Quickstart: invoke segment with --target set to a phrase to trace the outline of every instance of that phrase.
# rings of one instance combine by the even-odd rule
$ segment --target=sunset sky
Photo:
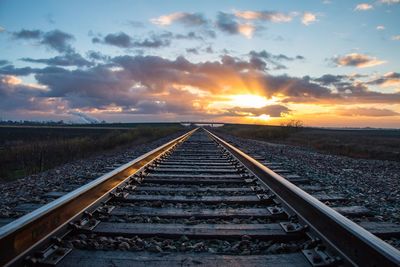
[[[0,0],[0,118],[15,120],[59,120],[79,122],[95,119],[111,122],[202,121],[277,124],[293,119],[300,119],[308,126],[353,127],[381,127],[400,128],[400,0],[352,1],[347,0],[261,1],[182,1],[44,1]]]

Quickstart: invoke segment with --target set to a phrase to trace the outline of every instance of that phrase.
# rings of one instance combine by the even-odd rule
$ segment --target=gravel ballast
[[[124,164],[181,135],[183,131],[157,140],[146,144],[120,147],[110,151],[84,159],[77,160],[57,167],[38,174],[27,176],[11,182],[0,184],[0,227],[2,221],[7,222],[9,218],[17,218],[29,212],[33,209],[45,204],[64,194],[73,190]]]
[[[241,138],[219,133],[220,136],[250,155],[256,155],[264,157],[268,162],[281,163],[284,168],[311,180],[312,185],[319,185],[330,188],[328,193],[333,193],[342,194],[349,199],[348,205],[360,205],[369,208],[372,212],[374,220],[394,222],[400,223],[400,162],[381,160],[371,160],[350,158],[348,157],[321,153],[302,147],[269,143],[260,141]]]

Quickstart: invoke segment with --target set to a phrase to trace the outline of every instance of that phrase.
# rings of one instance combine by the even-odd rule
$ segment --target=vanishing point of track
[[[267,167],[205,129],[195,129],[178,138],[102,176],[90,183],[22,217],[0,229],[0,265],[19,266],[224,266],[400,266],[400,252],[364,229],[321,202],[325,200],[335,201],[335,196],[319,195],[310,196],[296,185],[297,177],[281,176],[284,171]]]

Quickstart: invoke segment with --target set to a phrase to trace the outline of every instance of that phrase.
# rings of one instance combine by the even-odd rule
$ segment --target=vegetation
[[[280,126],[242,125],[226,125],[217,129],[217,131],[245,138],[307,147],[326,153],[347,156],[357,158],[389,160],[400,161],[400,130],[380,129],[331,129],[309,128],[303,127],[301,121],[290,121]]]
[[[89,156],[95,153],[106,151],[124,145],[128,145],[146,143],[183,130],[183,127],[177,124],[152,124],[150,125],[138,125],[134,128],[118,129],[108,128],[84,128],[64,127],[60,128],[48,127],[0,127],[0,180],[8,180],[17,178],[23,176],[37,173],[64,163]]]
[[[218,130],[224,132],[237,136],[250,139],[267,140],[274,140],[274,141],[287,139],[288,137],[297,132],[301,131],[302,127],[301,121],[294,120],[285,123],[280,126],[255,125],[247,125],[225,124],[224,126],[217,128]]]

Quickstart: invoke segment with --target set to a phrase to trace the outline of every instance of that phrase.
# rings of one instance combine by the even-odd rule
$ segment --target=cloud
[[[238,32],[244,36],[248,38],[252,38],[253,34],[255,30],[255,26],[252,25],[248,23],[244,23],[246,24],[239,24],[238,27]]]
[[[239,23],[236,19],[235,15],[229,14],[230,13],[219,12],[217,16],[216,25],[217,28],[223,32],[233,35],[236,34],[240,34],[246,37],[247,38],[251,38],[256,30],[257,28],[253,25],[249,23]]]
[[[5,64],[9,64],[11,63],[7,60],[0,60],[0,66],[7,65]]]
[[[5,28],[0,26],[0,33],[5,31]]]
[[[28,67],[18,68],[11,65],[0,66],[0,75],[19,76],[33,74],[38,84],[30,87],[16,77],[2,82],[0,109],[15,110],[45,110],[67,114],[70,110],[92,115],[101,113],[108,114],[157,114],[162,117],[169,113],[171,117],[191,115],[206,118],[210,116],[229,116],[233,117],[264,114],[272,116],[279,116],[290,111],[286,105],[293,103],[332,104],[343,105],[351,103],[400,103],[400,93],[384,93],[372,91],[368,88],[369,84],[349,76],[328,74],[318,78],[302,77],[295,77],[287,75],[273,75],[265,71],[269,60],[284,61],[301,60],[301,56],[290,57],[285,55],[273,54],[263,51],[250,53],[245,57],[241,58],[225,55],[215,61],[192,62],[182,56],[170,60],[159,56],[127,55],[112,57],[94,54],[94,57],[100,58],[96,64],[75,69],[55,67],[35,68]],[[210,103],[220,101],[221,97],[246,93],[258,95],[268,99],[275,98],[280,100],[275,104],[259,109],[250,109],[242,107],[228,108],[210,107]],[[386,79],[394,79],[398,73],[385,74]]]
[[[0,74],[7,75],[25,76],[34,73],[39,70],[29,67],[16,68],[12,65],[7,65],[0,68]]]
[[[39,44],[46,46],[50,49],[55,50],[61,53],[68,52],[72,52],[73,50],[69,42],[73,40],[74,36],[59,30],[54,30],[46,32],[43,32],[39,30],[29,30],[23,29],[19,31],[11,33],[14,39],[37,40]]]
[[[391,5],[392,4],[400,4],[400,0],[379,0],[379,3]]]
[[[186,52],[189,53],[197,55],[199,54],[199,52],[197,48],[188,48],[187,47]]]
[[[121,32],[119,33],[109,34],[105,36],[103,41],[105,44],[112,45],[123,48],[127,48],[132,47],[132,40],[130,36],[125,33]],[[93,39],[94,41],[92,42],[96,43],[98,39]]]
[[[400,86],[400,73],[396,72],[389,72],[378,78],[368,82],[368,84],[374,85],[378,85],[382,87],[389,87],[396,86]]]
[[[87,57],[92,60],[99,61],[106,61],[110,59],[110,57],[106,55],[105,55],[98,51],[93,51],[91,50],[87,52]]]
[[[67,54],[59,56],[53,57],[54,58],[41,59],[23,58],[20,60],[27,62],[36,63],[40,63],[49,65],[54,66],[76,66],[80,67],[85,66],[89,66],[93,65],[93,63],[87,60],[77,53],[67,53]]]
[[[307,26],[318,21],[317,16],[316,14],[309,12],[305,12],[302,14],[301,21],[302,23]]]
[[[74,115],[78,117],[85,123],[101,123],[99,122],[101,121],[94,117],[89,115],[82,112],[76,111],[70,111],[67,113]]]
[[[263,50],[259,52],[254,51],[250,51],[249,56],[252,63],[262,66],[261,69],[271,69],[277,70],[282,69],[286,69],[287,67],[280,62],[285,61],[287,61],[304,60],[304,56],[298,55],[294,57],[290,57],[286,55],[282,54],[275,55],[268,52],[264,50]],[[267,65],[269,65],[273,66],[271,68]]]
[[[143,22],[130,20],[126,22],[128,23],[127,24],[135,28],[144,28],[145,26]]]
[[[271,117],[281,117],[285,115],[286,114],[290,113],[290,109],[283,105],[269,105],[259,108],[246,108],[236,107],[228,109],[223,115],[228,116],[252,116],[254,117],[262,115],[268,115]]]
[[[342,116],[352,116],[377,117],[398,116],[400,116],[400,113],[394,111],[389,109],[368,108],[363,108],[359,108],[339,109],[335,112],[339,115]]]
[[[156,48],[165,47],[170,45],[170,38],[172,38],[171,32],[169,33],[158,35],[153,34],[148,38],[140,40],[139,39],[135,39],[123,32],[113,33],[108,34],[103,38],[96,37],[92,38],[92,43],[100,43],[115,46],[121,48]]]
[[[290,22],[293,18],[293,14],[287,14],[279,12],[271,11],[236,11],[235,10],[234,15],[239,18],[249,20],[256,20],[267,21],[271,22],[276,23]]]
[[[354,9],[356,11],[364,11],[373,9],[373,6],[371,4],[365,3],[360,3],[359,5],[358,3]]]
[[[324,75],[318,78],[314,79],[314,81],[315,81],[322,84],[323,85],[329,85],[341,83],[346,77],[345,75],[340,75],[324,74]]]
[[[59,109],[62,109],[62,104],[58,101],[54,99],[42,97],[41,96],[45,90],[43,87],[35,85],[25,84],[19,79],[17,77],[10,75],[0,75],[0,111],[20,111],[25,112],[25,116],[29,112],[55,112]]]
[[[400,35],[394,35],[396,36],[392,36],[392,40],[399,41],[400,41]]]
[[[69,44],[70,41],[74,39],[74,37],[70,34],[63,32],[59,30],[55,30],[44,33],[41,43],[49,47],[50,48],[55,50],[59,52],[67,52],[72,50],[71,46]]]
[[[166,15],[163,15],[159,17],[151,19],[150,22],[156,25],[162,26],[166,26],[170,25],[175,22],[181,23],[182,24],[186,26],[199,26],[206,25],[208,22],[201,13],[193,13],[178,12],[170,14]]]
[[[363,54],[353,53],[352,53],[342,56],[337,56],[331,59],[333,63],[334,63],[338,66],[352,66],[360,68],[364,68],[369,67],[380,65],[386,63],[386,61],[380,60],[375,57],[373,57]]]
[[[17,32],[12,32],[12,36],[16,39],[38,39],[42,37],[43,33],[42,31],[38,30],[29,30],[23,29]]]
[[[161,35],[167,38],[180,40],[184,39],[189,40],[199,40],[203,41],[204,39],[202,36],[195,32],[189,32],[185,34],[173,34],[169,32],[165,32],[165,33]],[[205,33],[210,36],[211,35],[209,34],[214,35],[210,32]]]
[[[385,30],[385,26],[381,25],[378,25],[376,28],[376,29],[382,31],[380,30]]]
[[[222,12],[219,12],[217,16],[216,26],[222,31],[231,34],[235,34],[239,33],[239,23],[235,20],[233,15],[231,14],[226,13]]]

